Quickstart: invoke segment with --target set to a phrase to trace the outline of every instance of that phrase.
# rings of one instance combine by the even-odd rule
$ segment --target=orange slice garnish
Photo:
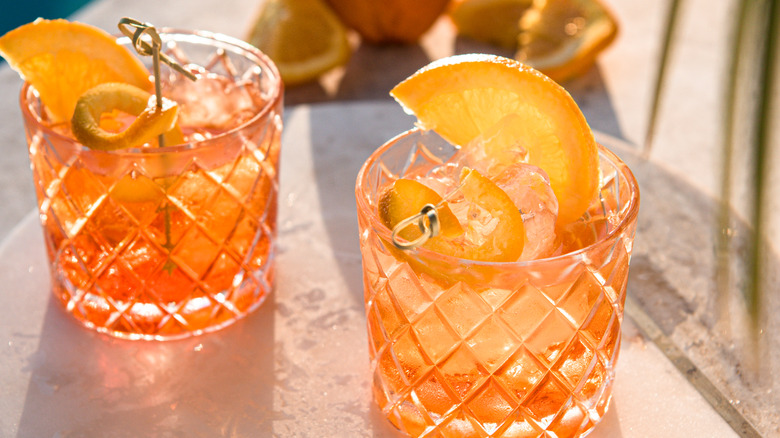
[[[461,225],[447,204],[443,202],[442,197],[434,190],[415,180],[405,179],[397,179],[383,194],[380,198],[378,209],[381,221],[392,230],[401,222],[420,213],[424,205],[433,205],[436,209],[440,226],[440,234],[428,240],[423,246],[430,248],[436,245],[436,242],[444,238],[455,237],[463,233]],[[398,235],[405,240],[411,242],[420,238],[422,231],[415,227],[407,227],[398,231]]]
[[[475,147],[469,142],[494,129],[509,116],[512,121],[512,141],[501,140],[491,147],[495,156],[526,156],[525,161],[544,170],[549,177],[551,186],[559,202],[558,223],[570,223],[580,218],[596,198],[599,183],[598,154],[593,134],[578,106],[565,89],[539,72],[515,60],[489,55],[459,55],[433,62],[397,85],[391,93],[407,111],[417,116],[419,122],[424,128],[433,130],[450,142],[463,147]]]
[[[420,213],[422,207],[428,204],[435,205],[441,227],[440,234],[429,239],[421,247],[443,254],[473,261],[517,261],[523,250],[525,234],[521,213],[507,194],[494,183],[475,170],[466,168],[461,172],[460,183],[457,189],[462,198],[456,202],[466,202],[473,208],[483,210],[495,225],[489,233],[476,240],[469,240],[467,236],[476,233],[472,223],[461,224],[453,212],[449,203],[442,200],[438,193],[421,183],[413,180],[399,179],[380,197],[379,210],[380,218],[386,226],[392,230],[402,221]],[[417,240],[421,232],[413,227],[406,227],[397,233],[407,241]]]
[[[151,90],[150,74],[144,65],[124,47],[117,44],[116,39],[101,29],[86,24],[61,20],[44,20],[40,19],[10,31],[0,38],[0,53],[17,72],[37,90],[54,123],[71,119],[78,98],[88,90],[101,83],[112,82],[128,83],[144,90]]]

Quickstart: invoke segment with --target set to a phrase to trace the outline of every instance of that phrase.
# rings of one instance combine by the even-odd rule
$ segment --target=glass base
[[[85,327],[120,339],[158,341],[177,340],[217,331],[229,326],[251,313],[262,305],[273,289],[275,272],[272,256],[264,266],[249,275],[245,273],[238,274],[234,280],[235,287],[212,294],[198,293],[181,302],[165,303],[148,299],[148,295],[140,294],[134,299],[126,301],[114,300],[106,296],[78,289],[62,275],[54,271],[52,278],[53,292],[69,314]]]
[[[483,421],[468,408],[468,404],[461,406],[455,406],[442,416],[432,416],[430,412],[423,414],[413,402],[406,401],[392,407],[387,405],[382,411],[397,429],[414,437],[437,437],[442,436],[468,438],[474,437],[535,438],[551,433],[558,437],[581,438],[588,436],[608,411],[612,395],[612,384],[615,379],[611,379],[604,385],[601,397],[588,406],[579,401],[575,401],[575,397],[571,397],[566,405],[555,414],[539,421],[532,419],[527,407],[518,406],[501,421]],[[500,412],[503,407],[496,403],[495,409]]]

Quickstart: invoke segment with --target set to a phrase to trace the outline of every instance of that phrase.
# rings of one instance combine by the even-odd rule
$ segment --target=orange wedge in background
[[[247,40],[271,58],[277,66],[285,85],[295,85],[311,81],[328,71],[347,62],[351,53],[346,34],[347,30],[338,17],[323,0],[268,0],[262,6],[252,28]]]
[[[36,89],[54,122],[68,121],[71,117],[78,99],[86,91],[99,84],[109,82],[120,82],[133,85],[144,90],[150,90],[152,85],[148,70],[128,49],[116,43],[116,38],[98,28],[86,24],[61,20],[46,20],[40,19],[10,31],[0,38],[0,55],[28,82]]]
[[[618,32],[617,20],[608,8],[599,0],[544,0],[541,7],[528,13],[521,22],[521,31],[518,37],[518,50],[514,57],[541,71],[556,81],[561,82],[583,73],[592,66],[599,54],[614,41]]]
[[[493,131],[501,122],[512,121],[512,141],[502,141],[491,143],[489,153],[499,160],[509,157],[525,156],[525,161],[544,170],[547,174],[559,204],[558,224],[565,224],[578,220],[596,198],[599,184],[598,153],[592,132],[579,108],[565,89],[539,72],[515,60],[489,55],[459,55],[433,62],[397,85],[390,93],[408,112],[415,115],[423,128],[433,130],[450,142],[461,147],[472,147],[469,143],[477,137]]]
[[[557,81],[561,82],[583,73],[592,66],[599,54],[615,40],[619,26],[614,15],[601,0],[454,0],[450,9],[450,15],[460,35],[515,51],[515,58],[540,71]]]
[[[534,0],[455,0],[451,2],[449,13],[460,35],[511,50],[517,49],[520,22],[525,14],[533,8]]]

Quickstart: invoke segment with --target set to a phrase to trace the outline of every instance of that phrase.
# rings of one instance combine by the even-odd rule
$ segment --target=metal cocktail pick
[[[391,238],[393,243],[398,249],[405,250],[417,248],[422,245],[428,240],[439,234],[440,226],[436,206],[427,203],[418,214],[409,217],[401,221],[393,228]],[[402,230],[416,223],[423,235],[412,241],[406,242],[398,240],[398,233]]]
[[[392,229],[391,240],[395,247],[402,250],[411,250],[423,245],[428,240],[438,235],[440,231],[440,221],[438,215],[438,209],[463,186],[463,181],[460,184],[447,193],[437,205],[427,204],[422,207],[420,212],[401,221]],[[404,241],[400,240],[398,234],[404,229],[415,224],[423,234],[412,241]]]
[[[118,22],[118,27],[121,33],[131,39],[134,49],[142,56],[152,56],[156,104],[157,109],[162,108],[163,102],[160,73],[160,61],[164,62],[176,71],[193,81],[197,80],[197,76],[185,69],[171,58],[161,52],[162,41],[155,27],[149,23],[144,23],[128,17],[124,17]],[[165,235],[166,241],[163,246],[168,252],[168,259],[162,269],[171,274],[176,265],[170,258],[170,253],[173,248],[171,237],[171,220],[167,201],[163,207],[165,218]],[[159,148],[165,146],[164,134],[159,134],[158,139]],[[142,37],[145,35],[149,36],[146,40]]]
[[[160,60],[189,79],[194,81],[197,80],[197,76],[187,70],[165,54],[161,52],[162,41],[155,27],[149,23],[143,23],[139,21],[128,17],[124,17],[119,21],[118,26],[121,33],[131,39],[133,46],[137,53],[143,56],[152,56],[155,88],[156,103],[157,109],[162,107],[162,97],[160,77]],[[158,138],[159,147],[164,147],[164,137],[161,133]],[[142,38],[146,34],[150,43]]]

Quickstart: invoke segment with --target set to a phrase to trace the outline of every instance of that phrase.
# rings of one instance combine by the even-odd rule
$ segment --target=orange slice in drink
[[[40,97],[54,122],[61,122],[70,120],[79,97],[88,90],[99,84],[107,82],[118,82],[127,83],[145,90],[152,89],[149,73],[142,63],[125,48],[116,43],[116,39],[102,30],[86,24],[61,20],[44,20],[40,19],[10,31],[0,38],[0,53],[17,72],[39,92]]]
[[[403,221],[420,213],[422,207],[428,204],[435,206],[441,227],[440,234],[429,239],[421,247],[443,254],[475,261],[517,261],[523,250],[525,235],[521,214],[509,196],[494,183],[473,169],[464,169],[460,178],[460,184],[457,189],[463,197],[463,202],[469,203],[475,208],[485,211],[497,223],[490,232],[480,238],[478,243],[468,239],[466,235],[475,233],[470,224],[465,227],[460,223],[448,204],[433,190],[421,183],[413,180],[399,179],[380,197],[379,208],[380,218],[388,228],[393,229]],[[417,239],[421,232],[410,226],[398,231],[398,235],[409,241]]]
[[[502,140],[491,145],[493,158],[501,160],[501,156],[523,156],[527,162],[544,170],[547,174],[559,204],[558,223],[565,224],[578,220],[596,198],[599,182],[598,157],[596,144],[592,132],[579,108],[566,90],[541,73],[515,60],[489,55],[459,55],[433,62],[397,85],[391,93],[407,111],[415,115],[424,128],[433,130],[449,141],[462,147],[476,147],[468,144],[479,136],[493,131],[503,121],[512,120],[512,141]]]
[[[521,213],[510,197],[492,181],[475,170],[464,168],[460,178],[461,184],[459,189],[463,194],[466,201],[475,205],[484,210],[497,221],[495,228],[485,237],[484,242],[476,246],[466,244],[461,246],[452,254],[461,258],[480,261],[503,262],[513,262],[518,260],[523,251],[526,235]]]
[[[435,245],[438,240],[455,237],[463,233],[461,225],[447,204],[436,191],[415,180],[405,179],[397,179],[382,195],[379,202],[379,212],[380,218],[386,226],[392,230],[401,222],[420,213],[424,205],[433,205],[436,209],[440,226],[440,234],[426,241],[427,248]],[[421,236],[422,230],[410,226],[398,231],[398,236],[407,241],[414,241]]]

